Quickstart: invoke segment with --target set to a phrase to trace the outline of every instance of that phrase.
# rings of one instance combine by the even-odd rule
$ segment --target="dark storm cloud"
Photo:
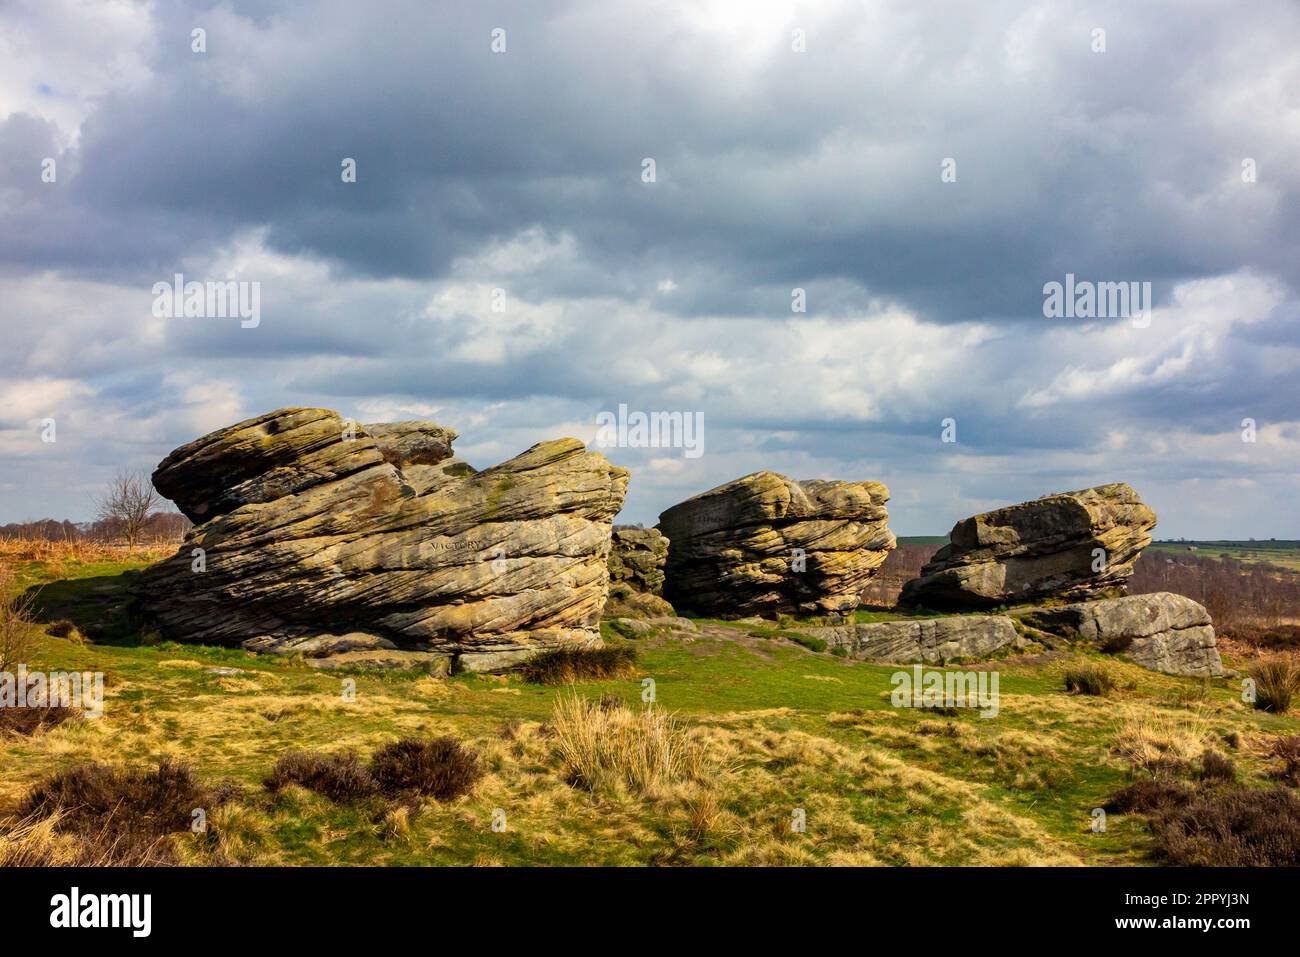
[[[0,250],[12,262],[156,269],[244,228],[266,224],[275,250],[327,258],[344,272],[413,278],[443,276],[456,256],[533,226],[576,236],[584,260],[609,292],[628,291],[655,275],[697,276],[668,307],[687,314],[788,314],[789,287],[846,279],[859,295],[899,299],[932,319],[1038,317],[1042,283],[1065,274],[1169,281],[1256,265],[1294,282],[1300,254],[1296,181],[1279,136],[1261,141],[1248,120],[1206,112],[1203,98],[1240,78],[1226,72],[1259,37],[1259,24],[1204,4],[1139,11],[1116,4],[1095,14],[1110,26],[1108,53],[1092,54],[1085,22],[1067,18],[1034,32],[1034,66],[1009,67],[1004,47],[1018,8],[995,5],[985,15],[956,11],[949,29],[905,21],[894,25],[884,60],[863,57],[865,39],[850,10],[817,24],[805,55],[786,50],[784,22],[768,49],[735,65],[726,34],[684,34],[666,6],[636,11],[577,4],[457,6],[413,3],[379,17],[362,5],[232,5],[245,23],[174,3],[161,6],[151,84],[108,97],[84,124],[69,204]],[[1243,155],[1257,157],[1273,203],[1232,187]],[[660,181],[649,187],[638,179],[643,155],[656,158]],[[340,184],[339,161],[349,155],[360,164],[357,184]],[[209,53],[190,53],[189,30],[206,23]],[[507,28],[508,53],[489,53],[489,30]],[[940,183],[940,161],[957,159],[958,182]],[[1278,5],[1279,29],[1297,29],[1296,10]],[[1232,228],[1247,211],[1257,213],[1250,231]]]
[[[293,404],[417,403],[474,422],[475,440],[513,455],[531,427],[588,422],[599,408],[698,409],[707,416],[710,454],[684,467],[621,451],[638,470],[628,507],[638,521],[699,488],[761,466],[898,479],[895,507],[913,532],[943,530],[967,508],[1131,474],[1166,489],[1185,479],[1271,478],[1291,452],[1214,444],[1250,416],[1264,427],[1296,418],[1300,174],[1295,163],[1300,11],[1279,1],[1245,13],[1213,3],[1098,4],[1083,12],[1017,3],[791,5],[710,1],[698,4],[454,3],[165,3],[150,8],[143,75],[118,83],[71,75],[78,47],[33,71],[25,105],[0,118],[0,281],[8,285],[2,372],[16,381],[0,442],[54,407],[87,423],[81,454],[98,463],[133,455],[142,465],[229,416]],[[1082,279],[1152,281],[1158,318],[1147,334],[1045,321],[1042,286],[1071,272]],[[264,321],[254,330],[210,320],[157,320],[149,314],[149,287],[174,275],[260,281]],[[20,447],[0,483],[35,494],[77,450]],[[86,106],[78,129],[40,114],[79,95]],[[1196,279],[1220,283],[1204,303],[1179,299]],[[1192,497],[1169,492],[1168,507],[1199,521]],[[58,159],[58,185],[39,182],[42,158]],[[500,286],[511,310],[494,316],[486,298]],[[958,421],[956,446],[938,441],[943,418]],[[807,290],[808,314],[791,315],[792,288]],[[507,53],[489,52],[492,28],[507,29]],[[807,53],[790,51],[791,28],[807,29]],[[358,182],[340,182],[342,158],[357,160]],[[193,28],[207,30],[207,53],[190,52]],[[658,182],[641,182],[642,158],[655,158]],[[1107,52],[1091,52],[1093,28],[1106,28]],[[946,157],[957,160],[957,182],[939,179]],[[79,12],[56,29],[92,31]],[[1242,182],[1241,162],[1255,160],[1259,182]]]

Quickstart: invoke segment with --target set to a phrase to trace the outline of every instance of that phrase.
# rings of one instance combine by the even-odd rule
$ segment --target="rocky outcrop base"
[[[844,647],[851,659],[905,663],[940,663],[957,659],[981,658],[1018,643],[1019,634],[1010,618],[979,615],[972,615],[796,629],[799,633],[824,640],[830,648]]]
[[[1183,596],[1171,593],[1153,593],[1028,610],[1019,614],[1023,624],[1076,641],[1086,642],[1106,651],[1123,655],[1141,666],[1163,673],[1186,676],[1217,677],[1224,672],[1210,615],[1203,606]]]

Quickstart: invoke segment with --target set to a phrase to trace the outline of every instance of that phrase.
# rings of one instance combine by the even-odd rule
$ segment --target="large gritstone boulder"
[[[888,489],[878,482],[796,481],[770,471],[757,472],[681,502],[660,515],[659,528],[670,540],[664,595],[676,608],[730,619],[755,615],[844,613],[855,609],[865,583],[883,562],[896,541],[887,526]]]
[[[950,542],[902,590],[900,604],[946,610],[975,609],[1056,597],[1079,600],[1123,589],[1132,573],[1134,561],[1151,539],[1148,532],[1157,523],[1155,514],[1128,484],[1116,483],[1080,491],[1056,494],[982,514],[957,522],[950,534]]]
[[[1019,616],[1026,625],[1073,640],[1088,642],[1106,651],[1121,654],[1149,669],[1170,674],[1194,676],[1220,676],[1223,670],[1211,617],[1205,608],[1191,599],[1172,593],[1153,593],[1028,610]]]
[[[348,655],[414,651],[450,656],[461,670],[498,670],[553,646],[597,646],[599,616],[606,597],[611,521],[622,505],[629,475],[573,438],[544,442],[497,466],[479,472],[451,454],[456,432],[425,421],[358,426],[322,409],[283,409],[216,431],[172,452],[153,473],[154,486],[197,523],[177,555],[146,571],[138,588],[143,609],[166,635],[177,640],[247,644],[256,650],[288,652],[340,648],[337,636],[348,636]]]
[[[825,640],[830,648],[844,648],[848,657],[861,660],[906,663],[918,662],[941,663],[957,659],[982,658],[1016,643],[1019,637],[1011,618],[979,615],[967,615],[795,629],[800,633]]]

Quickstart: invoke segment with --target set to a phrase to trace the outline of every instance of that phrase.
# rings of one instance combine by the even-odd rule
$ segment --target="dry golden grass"
[[[557,700],[548,724],[554,751],[569,778],[592,792],[656,796],[674,782],[698,777],[704,765],[703,752],[672,716],[650,705],[639,711],[634,711],[622,702],[592,701],[577,695],[564,695]]]
[[[1195,712],[1129,707],[1124,714],[1122,722],[1116,735],[1114,751],[1132,767],[1153,774],[1161,770],[1183,766],[1201,755],[1213,733],[1204,715]]]
[[[23,561],[92,563],[138,561],[157,561],[174,554],[179,543],[174,541],[145,542],[133,545],[88,541],[14,537],[2,537],[0,541],[0,560]]]

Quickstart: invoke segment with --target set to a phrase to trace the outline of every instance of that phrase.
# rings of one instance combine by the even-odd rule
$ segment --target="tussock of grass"
[[[650,705],[636,712],[618,700],[595,702],[576,695],[566,695],[556,701],[548,726],[554,752],[571,783],[591,791],[645,795],[658,793],[674,782],[698,777],[704,766],[704,752],[672,716]]]
[[[1300,693],[1300,667],[1290,657],[1279,655],[1269,658],[1262,659],[1250,667],[1249,672],[1256,685],[1256,696],[1254,705],[1257,709],[1283,715],[1290,710],[1295,696]]]
[[[1116,736],[1115,751],[1132,767],[1154,775],[1181,768],[1204,751],[1209,732],[1205,722],[1197,715],[1169,711],[1129,710]]]
[[[1115,689],[1115,681],[1109,670],[1097,664],[1086,664],[1065,671],[1064,682],[1066,691],[1070,693],[1095,696],[1107,696]]]
[[[529,659],[521,669],[522,675],[527,682],[545,685],[558,685],[584,681],[610,680],[630,676],[635,673],[636,649],[626,646],[593,649],[555,649]]]

